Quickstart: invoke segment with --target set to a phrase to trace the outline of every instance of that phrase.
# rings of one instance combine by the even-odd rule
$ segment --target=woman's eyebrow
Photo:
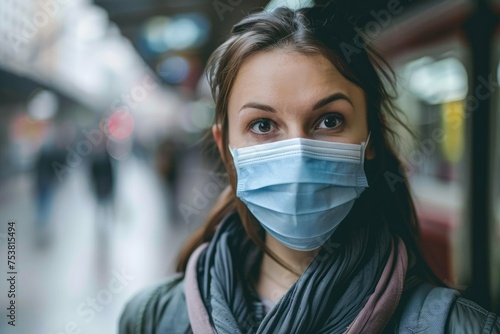
[[[331,95],[320,100],[314,105],[313,110],[319,109],[320,108],[334,101],[343,99],[344,100],[345,100],[353,106],[352,102],[345,94],[341,93],[335,93]],[[276,110],[272,107],[268,105],[255,102],[248,102],[240,108],[240,111],[244,109],[250,108],[253,109],[257,109],[269,112],[276,113]]]
[[[240,111],[247,108],[258,109],[269,112],[275,113],[276,111],[274,108],[268,105],[263,104],[255,102],[250,102],[248,103],[247,103],[240,108]]]
[[[314,105],[313,110],[319,109],[320,108],[334,101],[342,99],[347,101],[349,103],[354,107],[353,103],[352,102],[345,94],[341,93],[335,93],[331,95],[320,100]]]

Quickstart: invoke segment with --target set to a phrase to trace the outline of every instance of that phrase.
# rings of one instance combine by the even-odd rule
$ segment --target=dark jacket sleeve
[[[493,313],[487,311],[472,301],[462,298],[458,298],[449,316],[446,333],[453,334],[466,334],[470,333],[485,334],[489,333],[496,334],[500,334],[500,318]]]
[[[142,310],[146,305],[148,300],[153,293],[157,287],[150,287],[146,289],[141,291],[132,298],[126,305],[121,315],[119,325],[119,334],[132,334],[141,333],[141,327]]]
[[[187,311],[184,290],[183,277],[178,275],[170,277],[160,284],[142,291],[132,298],[127,304],[120,318],[119,327],[119,334],[145,334],[162,333],[183,334],[191,332]]]

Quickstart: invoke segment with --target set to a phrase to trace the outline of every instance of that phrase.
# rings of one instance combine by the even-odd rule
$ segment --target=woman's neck
[[[307,251],[301,251],[290,249],[282,244],[267,233],[265,243],[267,247],[277,255],[292,271],[284,267],[275,261],[268,255],[264,254],[260,268],[257,286],[257,291],[260,296],[276,302],[282,297],[304,272],[317,254],[317,250]]]

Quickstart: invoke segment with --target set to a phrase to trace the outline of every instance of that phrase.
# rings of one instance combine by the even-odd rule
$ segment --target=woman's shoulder
[[[491,333],[500,334],[500,318],[495,314],[486,310],[470,300],[464,298],[458,297],[452,309],[448,320],[446,333],[451,333],[455,334],[464,333]]]
[[[189,333],[190,329],[189,320],[186,307],[184,288],[184,278],[182,274],[175,274],[168,277],[161,282],[145,289],[136,294],[126,305],[120,317],[119,330],[119,334],[145,334],[161,332],[162,333]]]
[[[424,283],[409,291],[406,299],[404,303],[395,333],[414,333],[419,332],[460,334],[463,333],[489,333],[500,334],[500,318],[493,313],[486,310],[470,300],[463,298],[457,290],[441,287],[437,287]]]

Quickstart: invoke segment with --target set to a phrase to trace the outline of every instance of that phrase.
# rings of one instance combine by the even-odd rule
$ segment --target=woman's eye
[[[343,115],[335,113],[337,114],[330,114],[325,116],[320,122],[317,127],[323,129],[334,129],[342,125],[344,121]]]
[[[272,121],[268,119],[260,119],[253,121],[250,125],[250,127],[251,131],[257,134],[264,134],[269,133],[272,129],[273,128]]]

